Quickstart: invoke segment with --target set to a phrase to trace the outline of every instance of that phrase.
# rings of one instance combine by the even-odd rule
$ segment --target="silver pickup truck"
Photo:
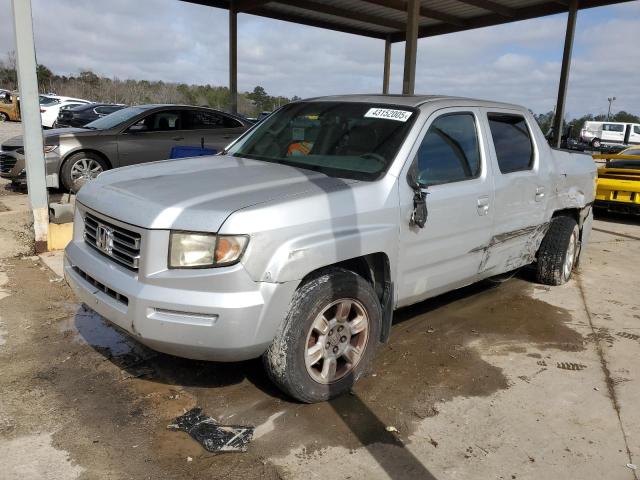
[[[81,301],[150,348],[182,357],[231,362],[262,356],[269,377],[288,394],[303,402],[325,401],[350,389],[373,359],[377,345],[388,338],[394,310],[534,262],[539,282],[555,285],[568,281],[591,232],[596,167],[590,156],[550,149],[529,110],[515,105],[451,97],[354,95],[319,98],[288,104],[243,135],[219,155],[132,166],[105,172],[82,188],[77,198],[73,240],[66,249],[65,276]]]

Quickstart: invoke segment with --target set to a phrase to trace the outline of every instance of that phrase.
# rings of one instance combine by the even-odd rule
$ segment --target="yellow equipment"
[[[592,155],[595,160],[606,160],[606,164],[598,169],[597,187],[594,207],[624,213],[640,214],[640,146],[626,148],[618,154],[612,154]]]

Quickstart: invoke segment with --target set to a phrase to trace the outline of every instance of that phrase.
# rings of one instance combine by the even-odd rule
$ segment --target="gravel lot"
[[[257,361],[224,364],[190,361],[152,352],[106,324],[99,316],[77,303],[68,287],[36,257],[15,257],[0,243],[0,456],[0,479],[188,479],[192,478],[379,479],[637,479],[637,472],[626,464],[640,464],[640,361],[640,300],[636,291],[640,281],[640,224],[631,217],[606,217],[597,219],[591,241],[576,277],[566,285],[552,288],[535,284],[526,268],[502,284],[484,282],[396,312],[391,341],[380,348],[370,374],[350,394],[329,403],[310,405],[295,404],[272,387]],[[177,416],[195,405],[225,424],[256,426],[256,434],[247,452],[216,455],[206,452],[186,434],[165,428]],[[10,211],[0,212],[0,234],[8,227],[1,219],[26,202],[24,193],[1,189]],[[0,140],[15,133],[16,124],[0,125]]]

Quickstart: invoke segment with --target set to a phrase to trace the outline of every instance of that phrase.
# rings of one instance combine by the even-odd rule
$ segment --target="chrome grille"
[[[137,233],[105,221],[87,213],[84,218],[85,222],[84,238],[86,243],[104,255],[125,266],[133,270],[137,270],[139,266],[141,235]]]

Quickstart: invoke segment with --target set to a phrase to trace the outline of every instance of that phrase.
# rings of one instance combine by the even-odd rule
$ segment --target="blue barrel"
[[[171,148],[170,159],[184,158],[191,157],[213,155],[217,153],[217,149],[206,148],[187,146],[175,146]]]

